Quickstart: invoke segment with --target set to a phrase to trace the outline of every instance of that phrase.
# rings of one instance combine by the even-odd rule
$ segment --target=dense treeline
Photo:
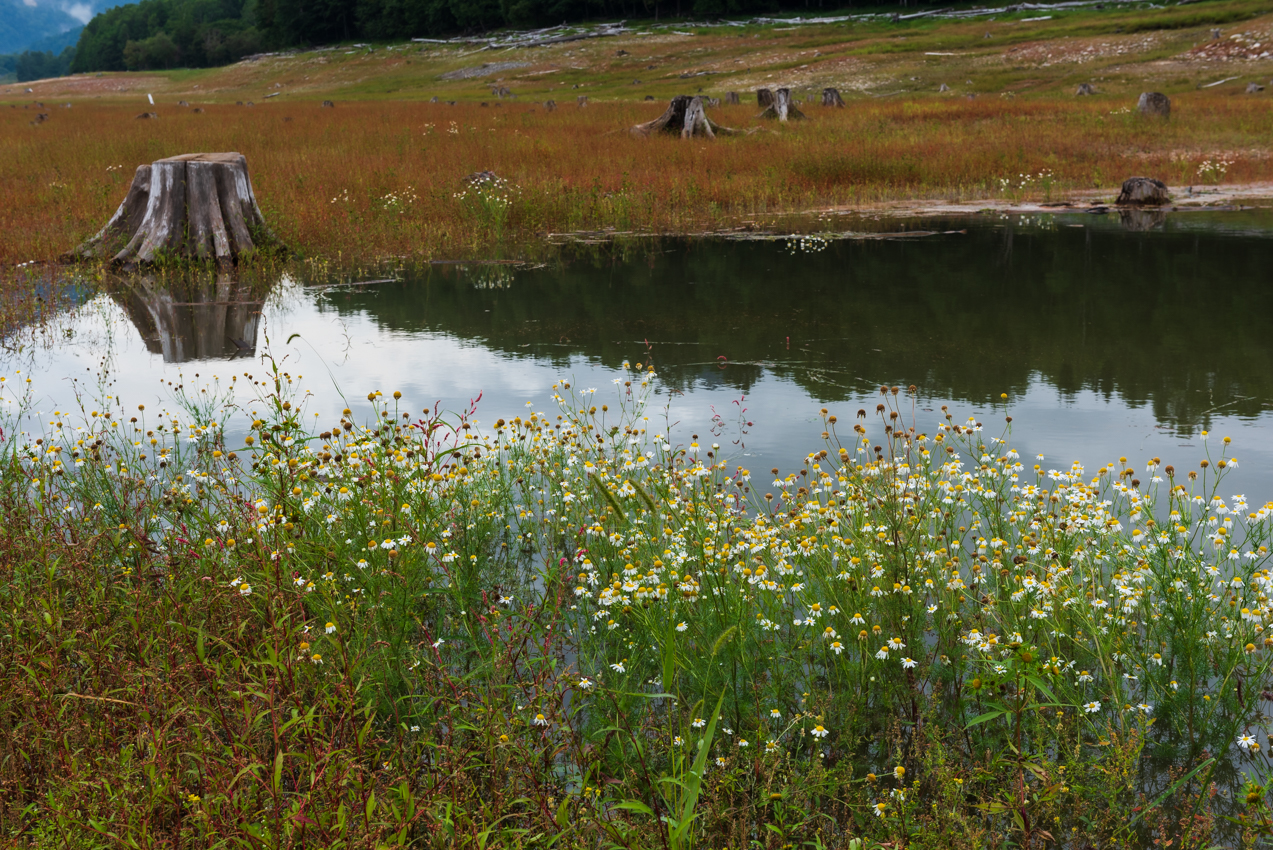
[[[25,82],[61,76],[66,74],[73,60],[75,49],[67,46],[60,54],[49,51],[27,50],[20,54],[0,55],[0,79],[8,77],[15,78],[17,82]]]
[[[72,71],[131,70],[205,66],[229,63],[264,49],[323,44],[358,39],[379,40],[472,33],[503,27],[534,27],[590,19],[694,17],[822,9],[824,0],[144,0],[134,5],[116,7],[93,18],[82,33],[73,64]]]
[[[87,24],[79,40],[71,68],[75,72],[159,69],[178,67],[200,67],[230,63],[262,50],[262,33],[255,25],[254,0],[144,0],[136,4],[116,7],[96,16]]]

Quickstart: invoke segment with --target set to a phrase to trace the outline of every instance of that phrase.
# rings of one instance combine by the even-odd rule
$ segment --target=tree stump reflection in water
[[[161,355],[166,363],[254,356],[264,293],[259,285],[254,286],[238,280],[231,273],[219,273],[214,280],[172,280],[153,275],[134,275],[114,279],[110,289],[112,297],[123,309],[139,333],[148,350]]]

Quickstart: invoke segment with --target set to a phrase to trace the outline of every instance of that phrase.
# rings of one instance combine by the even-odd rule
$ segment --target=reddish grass
[[[1233,160],[1224,182],[1273,180],[1268,140],[1273,137],[1273,112],[1263,99],[1202,92],[1177,96],[1171,122],[1145,121],[1134,114],[1110,114],[1121,104],[1105,99],[858,100],[842,111],[808,107],[811,120],[714,142],[631,138],[624,128],[657,114],[663,104],[600,102],[579,110],[572,102],[551,113],[525,103],[498,108],[406,102],[343,103],[330,111],[309,103],[206,107],[205,114],[164,106],[159,120],[135,120],[136,108],[91,101],[52,111],[51,120],[32,126],[33,110],[11,109],[0,114],[0,265],[52,260],[99,228],[117,207],[136,165],[179,153],[236,149],[247,155],[265,216],[287,242],[307,255],[362,260],[397,254],[424,258],[521,249],[548,232],[610,228],[659,232],[690,231],[737,224],[767,214],[912,198],[969,200],[1002,196],[999,179],[1048,168],[1055,176],[1052,195],[1079,189],[1111,189],[1131,173],[1157,176],[1174,186],[1197,181],[1197,163],[1218,154]],[[491,169],[518,187],[507,226],[501,229],[455,198],[465,175]],[[755,125],[753,106],[715,109],[717,121],[742,128]],[[385,208],[388,194],[416,196],[399,211]],[[1021,194],[1040,198],[1045,188],[1036,183]]]

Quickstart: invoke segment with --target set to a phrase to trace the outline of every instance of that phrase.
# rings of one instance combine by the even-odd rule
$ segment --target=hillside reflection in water
[[[482,392],[479,420],[521,413],[527,401],[548,412],[551,382],[565,376],[605,397],[622,361],[654,362],[663,380],[658,405],[670,399],[678,437],[711,436],[749,468],[791,467],[820,446],[822,405],[846,417],[873,404],[880,385],[918,386],[917,427],[930,432],[946,403],[959,421],[973,414],[997,434],[1004,419],[1000,393],[1009,393],[1017,446],[1059,467],[1079,459],[1092,468],[1124,454],[1140,465],[1152,455],[1189,469],[1203,456],[1200,430],[1220,429],[1234,438],[1243,469],[1232,484],[1254,502],[1273,498],[1273,355],[1273,293],[1268,285],[1273,221],[1263,214],[1177,214],[1143,232],[1123,228],[1115,218],[1074,215],[1037,220],[979,218],[923,224],[926,228],[966,232],[909,239],[830,242],[823,250],[802,251],[782,242],[679,240],[565,249],[560,260],[534,270],[505,265],[435,266],[394,282],[361,287],[282,286],[266,299],[258,318],[252,294],[192,296],[135,287],[93,300],[74,316],[71,342],[26,356],[25,364],[51,378],[82,375],[95,368],[108,339],[116,393],[148,404],[185,359],[242,357],[234,363],[183,371],[249,372],[269,333],[274,352],[318,394],[311,407],[328,424],[347,402],[328,389],[333,378],[352,406],[370,390],[401,390],[416,408],[435,401],[456,410]],[[139,293],[158,303],[229,302],[236,331],[192,328],[182,356],[155,349],[155,323],[145,327]],[[224,310],[187,306],[195,325],[201,310],[225,324]],[[130,317],[138,320],[151,349],[134,332],[120,333]],[[62,404],[53,382],[42,404]]]

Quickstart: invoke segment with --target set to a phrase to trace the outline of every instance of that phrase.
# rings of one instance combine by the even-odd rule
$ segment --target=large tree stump
[[[822,107],[838,107],[842,108],[846,105],[837,89],[829,87],[823,89],[822,96]]]
[[[1139,176],[1128,178],[1122,185],[1120,193],[1115,202],[1118,205],[1147,206],[1156,206],[1166,204],[1170,201],[1168,187],[1162,182],[1156,179]]]
[[[786,88],[779,88],[774,94],[774,99],[772,104],[757,116],[761,118],[776,119],[781,122],[785,122],[789,120],[802,120],[806,117],[793,103],[790,96],[790,90]]]
[[[1167,96],[1157,92],[1145,92],[1138,97],[1137,109],[1141,114],[1165,118],[1169,118],[1171,107],[1170,101]]]
[[[767,88],[761,88],[756,91],[757,103],[759,107],[764,108],[773,104],[774,100],[774,95],[773,91]]]
[[[697,136],[713,138],[718,134],[732,135],[744,132],[713,123],[706,115],[703,99],[698,96],[680,95],[673,97],[663,115],[654,120],[633,126],[629,129],[633,136],[647,137],[657,133],[677,135],[684,139]]]
[[[250,182],[245,157],[238,153],[201,153],[171,157],[138,167],[126,198],[101,232],[68,254],[68,259],[99,259],[110,257],[113,263],[125,265],[148,264],[166,257],[213,260],[224,266],[250,257],[261,247],[281,247],[265,223]]]

